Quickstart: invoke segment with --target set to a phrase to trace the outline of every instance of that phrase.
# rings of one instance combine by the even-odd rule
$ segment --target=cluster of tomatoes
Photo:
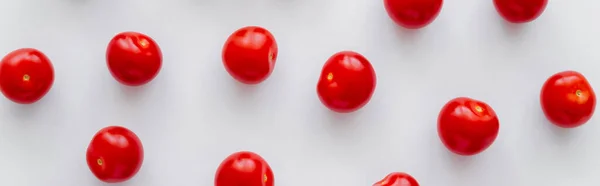
[[[376,83],[376,74],[371,64],[364,55],[351,51],[342,51],[332,55],[324,64],[316,88],[318,96],[325,106],[335,112],[346,113],[356,111],[368,103],[375,89]],[[442,142],[450,151],[459,155],[469,156],[477,154],[491,146],[499,132],[499,120],[492,107],[481,101],[465,97],[460,97],[451,100],[442,107],[438,119],[438,133]],[[126,181],[135,175],[142,165],[144,154],[142,143],[135,133],[121,126],[110,126],[100,130],[92,139],[87,150],[87,162],[90,169],[97,178],[105,182],[112,183]],[[278,52],[277,44],[273,35],[263,27],[249,26],[235,31],[225,42],[222,53],[222,61],[227,72],[237,81],[247,84],[258,84],[267,79],[274,69]],[[549,77],[542,87],[540,97],[541,107],[546,117],[555,125],[566,128],[574,128],[587,122],[591,117],[595,109],[596,99],[593,89],[582,74],[572,71],[564,71]],[[42,98],[50,89],[54,80],[53,66],[48,58],[40,51],[30,48],[16,50],[6,55],[0,63],[0,90],[9,100],[21,104],[31,104]],[[161,68],[162,62],[161,50],[155,41],[147,35],[135,32],[125,32],[117,34],[109,43],[106,53],[107,66],[110,72],[117,81],[127,86],[142,86],[156,77]],[[244,151],[232,154],[223,161],[217,171],[215,178],[215,186],[274,186],[273,172],[266,161],[260,156],[252,152]],[[441,10],[443,0],[384,0],[386,9],[392,20],[402,27],[413,29],[421,28],[432,22]],[[542,14],[548,0],[493,0],[497,10],[502,17],[511,23],[525,23],[533,20]],[[418,186],[417,181],[408,174],[398,172],[390,174],[373,186]]]

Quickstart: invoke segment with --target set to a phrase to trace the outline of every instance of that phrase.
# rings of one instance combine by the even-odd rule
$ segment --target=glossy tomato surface
[[[384,178],[378,182],[377,182],[372,186],[419,186],[419,185],[415,178],[414,178],[408,174],[399,172],[393,172],[395,173],[391,173]]]
[[[274,186],[274,175],[268,163],[260,156],[252,152],[242,151],[229,155],[220,165],[215,176],[215,186]]]
[[[11,52],[4,57],[0,63],[0,89],[5,96],[10,100],[16,103],[23,104],[31,104],[41,99],[49,91],[53,84],[54,78],[54,71],[53,66],[47,56],[38,50],[30,48],[23,48]]]
[[[553,123],[558,126],[565,128],[572,128],[580,126],[587,122],[592,116],[594,112],[596,104],[596,96],[591,86],[583,75],[574,71],[564,71],[553,75],[547,79],[542,88],[540,98],[541,107],[546,117]]]
[[[322,103],[331,110],[342,113],[346,113],[355,111],[361,108],[369,102],[374,92],[376,85],[376,74],[370,62],[365,57],[358,53],[350,51],[343,51],[335,54],[329,58],[323,66],[317,86],[317,93]]]
[[[494,0],[494,4],[498,12],[503,18],[509,22],[516,23],[524,23],[529,22],[534,20],[540,16],[544,10],[549,0]]]
[[[130,86],[138,86],[146,84],[156,77],[162,66],[162,53],[157,43],[150,37],[141,33],[135,32],[122,32],[113,37],[109,43],[107,48],[106,59],[109,70],[114,78],[122,84]]]
[[[424,27],[433,22],[440,12],[443,4],[443,0],[384,0],[384,4],[387,12],[390,18],[397,24],[403,27],[410,29],[418,29]]]
[[[499,132],[499,120],[493,109],[485,103],[474,99],[464,97],[460,97],[449,101],[442,109],[438,118],[438,133],[441,140],[448,149],[456,154],[468,156],[477,154],[488,148],[495,140]]]
[[[140,170],[144,157],[143,147],[139,138],[133,132],[126,128],[119,126],[109,126],[96,133],[88,147],[86,157],[88,166],[93,174],[100,180],[109,183],[123,182],[133,177]]]
[[[264,28],[255,26],[248,26],[237,30],[229,36],[224,45],[222,53],[222,60],[225,68],[232,77],[240,82],[247,84],[257,84],[268,78],[274,69],[278,51],[277,44],[273,35],[269,31]]]

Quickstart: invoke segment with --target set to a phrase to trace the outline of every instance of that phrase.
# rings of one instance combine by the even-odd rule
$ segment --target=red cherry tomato
[[[53,84],[54,78],[54,69],[49,59],[41,52],[35,49],[29,48],[24,48],[13,51],[5,56],[0,63],[0,89],[5,96],[10,100],[16,103],[23,104],[31,104],[41,99],[50,89]]]
[[[123,182],[133,177],[140,169],[143,161],[144,155],[142,143],[136,135],[128,129],[120,126],[109,126],[96,133],[88,147],[86,157],[88,166],[93,174],[100,180],[109,183]]]
[[[391,173],[381,180],[375,183],[373,186],[419,186],[419,185],[415,178],[414,178],[408,174],[399,172],[394,172],[392,173]]]
[[[274,69],[278,51],[277,45],[273,35],[267,30],[261,27],[253,26],[248,26],[240,29],[231,34],[224,45],[222,53],[222,59],[226,70],[232,77],[240,82],[247,84],[257,84],[267,79]]]
[[[494,0],[494,4],[499,14],[506,20],[513,23],[524,23],[529,22],[534,20],[541,15],[545,8],[549,0]]]
[[[220,165],[215,176],[215,186],[274,186],[274,176],[270,167],[264,159],[258,155],[252,152],[242,151],[233,154],[227,157]]]
[[[331,110],[342,113],[346,113],[355,111],[361,108],[368,103],[375,89],[376,83],[376,77],[374,69],[368,60],[360,54],[350,51],[343,51],[337,53],[330,57],[324,65],[317,85],[317,92],[322,103]]]
[[[567,128],[572,128],[580,126],[587,122],[592,116],[594,112],[596,103],[596,96],[591,86],[583,75],[574,71],[565,71],[555,74],[547,79],[542,88],[540,98],[541,107],[545,115],[551,122],[560,127]]]
[[[483,102],[469,98],[463,97],[459,97],[448,102],[442,109],[438,118],[438,133],[441,140],[448,149],[456,154],[468,156],[477,154],[488,148],[493,143],[497,136],[499,131],[499,121],[494,111],[490,106]]]
[[[384,0],[385,7],[390,18],[397,24],[403,27],[410,29],[418,29],[426,26],[435,20],[441,10],[443,0]]]
[[[122,84],[130,86],[139,86],[147,83],[156,77],[161,68],[162,62],[162,54],[160,48],[154,40],[148,36],[141,33],[133,32],[122,32],[113,37],[108,45],[106,57],[108,67],[113,77]]]

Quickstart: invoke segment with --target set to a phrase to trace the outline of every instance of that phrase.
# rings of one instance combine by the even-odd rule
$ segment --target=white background
[[[276,186],[369,186],[394,170],[410,173],[424,186],[559,186],[563,185],[592,186],[600,184],[600,123],[596,116],[585,126],[571,130],[561,130],[549,124],[543,116],[539,104],[539,91],[544,80],[554,73],[565,70],[580,70],[600,92],[600,28],[598,24],[600,0],[551,0],[542,16],[534,22],[518,26],[506,24],[495,11],[492,0],[446,0],[438,18],[426,28],[415,31],[398,29],[387,16],[381,0],[0,0],[0,51],[3,55],[17,48],[34,47],[46,53],[55,66],[55,83],[49,93],[40,101],[32,105],[18,105],[0,98],[0,186],[103,186],[89,171],[85,159],[86,148],[93,135],[101,128],[110,125],[123,125],[137,133],[145,146],[145,159],[141,170],[133,179],[118,186],[212,186],[216,168],[226,156],[239,150],[249,150],[261,154],[274,169]],[[344,115],[334,114],[321,105],[316,94],[316,85],[322,65],[331,54],[343,50],[352,50],[362,53],[372,62],[378,77],[377,87],[370,103],[358,112]],[[439,109],[449,100],[458,96],[467,96],[487,102],[496,110],[501,122],[500,134],[494,144],[485,152],[473,157],[459,157],[448,152],[437,137],[436,122]],[[280,49],[275,69],[269,79],[258,86],[250,87],[235,82],[224,70],[220,57],[223,43],[234,30],[247,25],[260,25],[273,32]],[[106,46],[113,35],[122,31],[138,31],[148,34],[158,42],[164,54],[163,67],[156,79],[144,87],[131,89],[118,84],[108,72],[104,58]]]

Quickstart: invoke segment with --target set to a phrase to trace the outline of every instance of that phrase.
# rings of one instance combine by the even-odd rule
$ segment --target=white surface
[[[548,124],[541,112],[538,99],[540,88],[545,79],[555,72],[571,69],[582,72],[600,92],[600,27],[598,23],[600,0],[551,0],[544,14],[532,23],[518,27],[505,24],[497,14],[491,0],[447,0],[435,22],[420,31],[399,30],[387,16],[381,0],[1,0],[0,8],[0,50],[3,55],[20,47],[35,47],[46,53],[54,64],[56,75],[55,83],[47,96],[34,105],[24,106],[0,98],[0,186],[103,186],[89,171],[85,161],[85,150],[94,133],[108,125],[123,125],[137,133],[145,146],[145,162],[135,178],[121,185],[126,186],[212,186],[216,168],[225,157],[238,150],[250,150],[260,154],[272,165],[277,186],[369,186],[394,170],[411,173],[424,186],[558,186],[563,185],[594,186],[600,184],[600,124],[597,116],[583,127],[572,130],[560,130]],[[359,112],[347,115],[332,114],[319,101],[316,94],[316,84],[322,65],[330,55],[341,50],[353,50],[364,54],[373,64],[378,76],[377,88],[371,102]],[[437,136],[436,121],[439,110],[448,100],[458,96],[468,96],[488,102],[501,118],[500,135],[490,149],[474,157],[456,157],[444,148]],[[251,87],[238,84],[226,73],[220,60],[222,45],[231,32],[246,25],[260,25],[272,31],[281,49],[275,70],[269,79],[259,86]],[[162,48],[164,57],[163,68],[155,80],[143,88],[134,89],[121,86],[109,74],[104,59],[106,44],[115,33],[128,30],[144,32],[154,38]]]

